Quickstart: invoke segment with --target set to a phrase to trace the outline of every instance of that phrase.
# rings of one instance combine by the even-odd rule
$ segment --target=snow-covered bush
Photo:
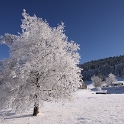
[[[117,81],[116,76],[114,74],[110,73],[109,76],[109,77],[111,81],[112,82],[113,82]]]
[[[111,81],[111,80],[108,76],[105,81],[106,86],[110,86],[112,82]]]
[[[24,111],[34,106],[34,115],[38,114],[38,109],[40,105],[44,101],[55,99],[57,100],[60,99],[70,98],[70,94],[77,88],[81,80],[81,70],[78,66],[80,57],[77,51],[79,49],[79,45],[73,42],[74,41],[69,42],[67,37],[64,33],[64,24],[58,25],[57,27],[51,28],[48,23],[39,18],[35,16],[37,15],[31,16],[24,10],[23,14],[22,14],[24,18],[21,25],[22,31],[19,35],[15,35],[7,34],[1,37],[1,42],[9,46],[10,50],[10,59],[7,60],[8,63],[14,63],[12,67],[10,64],[10,67],[2,65],[3,69],[2,72],[4,72],[4,68],[8,68],[8,72],[3,73],[3,77],[1,78],[3,86],[5,90],[2,90],[4,95],[0,95],[0,109],[4,109],[8,107],[1,105],[10,101],[9,106],[11,106],[13,111],[18,112]],[[7,93],[8,91],[13,93]],[[9,90],[6,89],[9,88]]]
[[[110,86],[112,83],[113,82],[117,81],[116,76],[114,74],[110,73],[106,79],[106,81],[105,81],[107,86]]]
[[[102,82],[101,78],[100,78],[97,76],[93,75],[91,78],[92,82],[95,87],[101,87],[102,86]]]

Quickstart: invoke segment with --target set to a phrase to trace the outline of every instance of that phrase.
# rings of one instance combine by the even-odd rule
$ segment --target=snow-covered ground
[[[35,117],[32,116],[32,111],[29,112],[29,113],[22,115],[17,115],[9,114],[5,119],[4,124],[124,124],[124,95],[122,94],[94,94],[96,93],[89,91],[91,90],[80,90],[76,92],[75,91],[74,100],[70,102],[68,101],[65,102],[64,105],[60,102],[57,103],[45,102],[43,107],[40,109],[40,113]]]

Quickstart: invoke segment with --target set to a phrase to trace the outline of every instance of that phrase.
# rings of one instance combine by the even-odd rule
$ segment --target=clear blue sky
[[[68,36],[69,40],[73,40],[77,43],[80,44],[80,49],[79,54],[80,52],[81,58],[80,63],[82,63],[103,58],[115,56],[120,55],[124,55],[124,0],[0,0],[0,35],[4,35],[6,33],[17,34],[17,32],[21,32],[21,28],[20,27],[21,23],[21,19],[23,19],[22,14],[23,9],[26,9],[27,13],[31,15],[36,15],[44,20],[46,19],[50,26],[54,27],[61,23],[62,20],[65,24],[65,34]],[[9,56],[8,51],[10,50],[4,45],[0,45],[0,60]]]

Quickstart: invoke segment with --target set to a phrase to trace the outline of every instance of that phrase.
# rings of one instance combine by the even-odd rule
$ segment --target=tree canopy
[[[78,52],[80,46],[72,41],[69,42],[67,37],[64,32],[64,23],[53,28],[49,26],[47,22],[42,20],[42,18],[38,18],[36,15],[32,16],[26,13],[25,9],[22,14],[24,18],[21,25],[22,32],[17,35],[7,34],[1,37],[1,41],[0,42],[6,44],[10,49],[10,58],[1,61],[0,67],[0,71],[1,75],[0,80],[1,84],[0,88],[2,90],[4,86],[3,95],[0,95],[1,105],[0,104],[1,109],[8,108],[6,107],[11,107],[13,111],[19,112],[27,110],[31,107],[38,107],[43,101],[56,99],[56,100],[65,98],[69,98],[71,93],[76,89],[81,80],[81,69],[77,66],[79,63],[80,56]],[[9,101],[9,106],[2,106]],[[7,94],[8,91],[11,94]]]

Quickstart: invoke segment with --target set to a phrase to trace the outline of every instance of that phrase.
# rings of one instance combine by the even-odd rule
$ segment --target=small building
[[[96,91],[96,94],[108,94],[108,91],[106,90],[102,90],[100,91]]]
[[[120,86],[124,85],[124,81],[115,81],[117,82],[112,82],[112,86]]]

